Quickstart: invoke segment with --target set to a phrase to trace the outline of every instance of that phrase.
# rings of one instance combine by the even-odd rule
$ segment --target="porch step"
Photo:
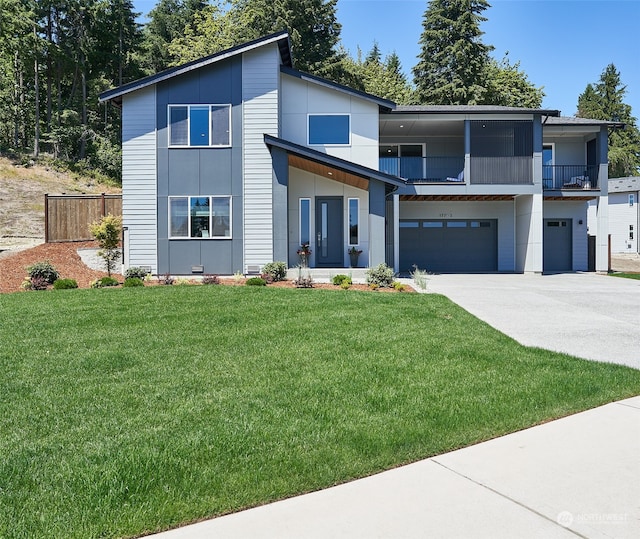
[[[304,268],[300,269],[296,267],[287,269],[287,280],[294,280],[298,278],[300,274],[304,277],[309,276],[316,282],[331,282],[334,276],[341,274],[351,276],[353,283],[366,283],[366,274],[367,268]]]

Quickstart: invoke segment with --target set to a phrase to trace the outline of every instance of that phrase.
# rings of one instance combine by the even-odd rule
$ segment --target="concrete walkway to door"
[[[549,275],[519,274],[446,274],[430,276],[427,291],[443,294],[472,314],[523,344],[566,353],[582,358],[621,364],[640,369],[640,281],[590,273],[572,273]]]

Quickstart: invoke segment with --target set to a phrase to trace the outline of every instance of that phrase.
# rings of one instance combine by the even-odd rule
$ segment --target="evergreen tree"
[[[636,124],[637,120],[632,114],[631,106],[624,103],[624,98],[626,94],[626,86],[622,84],[620,74],[614,64],[609,64],[602,73],[599,82],[594,85],[588,84],[584,92],[578,97],[578,117],[626,123],[625,129],[615,129],[609,132],[609,177],[619,177],[637,175],[640,171],[640,131]]]
[[[487,19],[481,15],[491,5],[485,0],[431,0],[423,16],[423,30],[420,41],[421,49],[418,63],[413,69],[416,97],[420,104],[477,104],[482,102],[486,89],[483,83],[489,61],[489,54],[493,47],[483,44],[481,40],[483,33],[480,29],[479,24]]]
[[[143,51],[141,61],[142,66],[147,74],[153,74],[163,70],[170,66],[173,60],[168,45],[173,41],[184,37],[186,31],[193,31],[193,25],[195,24],[196,16],[207,8],[209,2],[205,0],[160,0],[148,15],[150,19],[143,29]]]

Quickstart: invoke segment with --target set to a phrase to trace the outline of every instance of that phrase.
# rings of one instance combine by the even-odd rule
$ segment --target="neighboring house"
[[[282,260],[296,267],[301,244],[309,243],[311,267],[345,268],[349,263],[348,248],[361,249],[360,266],[372,266],[384,262],[403,272],[415,266],[431,271],[491,271],[518,272],[588,270],[587,201],[595,200],[595,270],[607,271],[607,131],[612,123],[559,117],[559,111],[479,106],[441,106],[405,107],[293,69],[288,33],[275,34],[104,92],[99,99],[122,106],[123,174],[123,223],[125,227],[125,266],[149,266],[154,274],[257,272],[267,261]]]
[[[611,240],[611,253],[640,253],[640,243],[637,236],[640,225],[640,210],[638,204],[640,193],[640,177],[610,178],[608,182],[609,226],[609,232]],[[590,228],[595,215],[592,201],[590,202],[589,211],[589,222]]]

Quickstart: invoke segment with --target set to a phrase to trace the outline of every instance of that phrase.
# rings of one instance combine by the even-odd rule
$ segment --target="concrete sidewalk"
[[[476,445],[335,487],[154,535],[158,539],[250,538],[492,538],[640,538],[640,397],[634,397]]]

